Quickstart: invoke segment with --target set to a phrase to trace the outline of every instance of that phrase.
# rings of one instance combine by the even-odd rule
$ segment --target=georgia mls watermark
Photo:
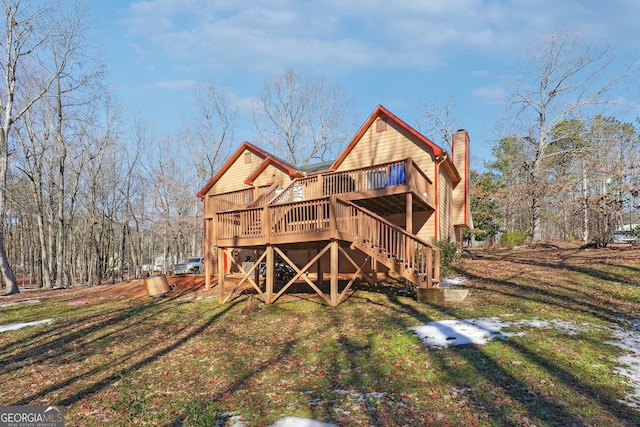
[[[52,406],[0,406],[0,427],[64,427],[64,407]]]

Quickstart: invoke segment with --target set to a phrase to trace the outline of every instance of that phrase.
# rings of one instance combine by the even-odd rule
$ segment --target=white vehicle
[[[197,274],[204,271],[204,257],[192,257],[187,259],[187,261],[180,263],[174,265],[174,274],[178,275],[182,274],[186,274],[190,273]]]
[[[640,239],[635,235],[632,231],[624,230],[619,230],[614,232],[612,236],[612,243],[634,243]]]

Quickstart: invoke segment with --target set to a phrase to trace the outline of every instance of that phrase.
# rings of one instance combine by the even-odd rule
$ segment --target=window
[[[251,153],[246,153],[244,157],[244,160],[245,164],[250,164],[252,160],[252,158]]]
[[[376,131],[379,132],[386,131],[387,129],[387,122],[386,118],[384,119],[377,119],[376,124]]]
[[[248,189],[244,194],[244,201],[245,205],[249,205],[253,200],[253,189]]]

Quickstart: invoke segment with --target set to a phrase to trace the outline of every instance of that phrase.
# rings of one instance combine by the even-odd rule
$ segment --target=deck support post
[[[265,287],[265,299],[267,304],[273,303],[273,297],[275,277],[275,260],[274,249],[272,245],[267,245],[265,250],[266,252]]]
[[[411,192],[407,192],[406,195],[405,223],[405,230],[409,233],[413,235],[413,196]],[[409,240],[405,238],[404,257],[404,262],[412,262],[413,255],[411,252],[411,245]]]
[[[224,248],[218,247],[216,248],[217,258],[218,282],[219,290],[219,303],[222,304],[225,302],[225,275],[224,260],[225,256],[224,252]]]
[[[260,283],[260,269],[258,264],[254,270],[254,280],[257,285],[261,284]],[[253,252],[253,259],[254,263],[257,263],[258,261],[258,252],[259,251],[255,250]]]
[[[330,296],[331,306],[337,306],[339,303],[339,292],[338,294],[339,287],[338,278],[339,264],[338,266],[339,258],[339,245],[338,241],[334,239],[330,244],[331,245],[330,250],[331,263],[330,268],[331,273],[330,286]]]
[[[316,279],[316,285],[318,288],[322,288],[323,279],[324,273],[322,269],[322,263],[321,258],[323,257],[319,257],[317,260],[316,265],[317,278]],[[318,248],[316,252],[316,255],[321,252],[319,248]]]
[[[205,290],[209,291],[211,288],[212,262],[211,261],[211,245],[212,241],[211,236],[211,229],[212,219],[206,218],[204,221],[204,234],[203,238],[204,242],[204,263],[205,285]]]

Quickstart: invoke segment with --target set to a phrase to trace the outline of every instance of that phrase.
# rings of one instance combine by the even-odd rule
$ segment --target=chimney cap
[[[457,132],[466,132],[466,129],[462,128],[463,129],[458,129]]]

